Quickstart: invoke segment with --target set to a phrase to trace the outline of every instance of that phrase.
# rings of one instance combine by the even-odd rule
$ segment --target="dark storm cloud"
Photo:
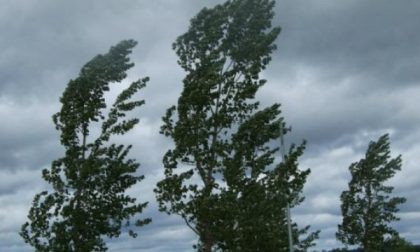
[[[299,143],[303,138],[308,140],[308,147],[301,161],[301,169],[312,168],[312,173],[305,187],[306,202],[291,212],[299,223],[313,225],[313,230],[322,229],[317,249],[341,246],[333,237],[340,219],[339,195],[346,187],[349,179],[348,166],[362,157],[369,141],[386,132],[391,132],[392,154],[403,154],[403,171],[396,176],[392,183],[396,186],[396,194],[407,197],[408,201],[401,209],[401,221],[396,226],[403,236],[413,242],[419,243],[420,231],[414,224],[420,221],[420,206],[417,198],[420,179],[417,173],[420,136],[420,117],[418,112],[420,92],[420,34],[418,30],[420,5],[419,1],[333,1],[277,0],[274,24],[284,28],[277,42],[278,48],[264,76],[269,81],[258,96],[264,105],[281,102],[286,121],[293,126],[293,132],[286,136],[286,141]],[[131,57],[136,66],[129,73],[127,82],[146,76],[152,77],[149,85],[136,97],[147,100],[145,105],[132,115],[141,118],[140,124],[130,134],[114,140],[133,144],[131,155],[141,163],[140,173],[146,175],[146,179],[129,191],[141,201],[150,201],[150,206],[143,215],[154,219],[151,225],[139,229],[139,239],[130,239],[125,236],[110,242],[111,251],[189,251],[196,238],[178,217],[158,213],[152,190],[162,175],[162,155],[173,143],[158,133],[164,110],[175,103],[182,88],[183,71],[176,63],[177,57],[171,48],[171,43],[188,28],[190,19],[204,6],[210,7],[223,1],[162,0],[150,1],[50,1],[34,2],[19,0],[3,3],[0,13],[0,92],[0,198],[0,251],[31,251],[17,234],[19,227],[24,221],[34,193],[46,187],[40,176],[42,168],[48,167],[51,161],[63,154],[57,134],[51,121],[51,115],[60,109],[58,99],[70,79],[76,77],[80,68],[96,54],[105,52],[120,40],[132,38],[139,42]]]
[[[320,1],[277,1],[275,24],[284,28],[278,39],[278,49],[266,74],[269,82],[262,91],[265,96],[282,103],[287,121],[295,126],[297,136],[294,141],[304,137],[312,144],[324,144],[351,136],[362,130],[388,129],[393,128],[408,132],[420,126],[420,118],[414,114],[418,103],[408,104],[419,96],[420,62],[420,34],[416,31],[419,21],[418,12],[420,5],[418,1],[408,1],[403,4],[393,1],[354,1],[348,2]]]
[[[321,71],[326,79],[325,85],[332,85],[331,81],[350,75],[359,76],[368,81],[359,84],[362,91],[375,87],[383,88],[387,86],[394,88],[418,83],[420,76],[418,69],[420,62],[418,54],[420,50],[420,35],[417,31],[420,19],[418,15],[420,3],[412,0],[402,3],[388,0],[384,1],[363,1],[359,0],[346,2],[328,1],[278,1],[276,23],[283,27],[283,31],[278,41],[279,46],[278,57],[283,59],[289,64],[305,65]],[[282,61],[278,61],[272,65],[278,64]]]
[[[121,1],[84,1],[60,2],[48,0],[41,3],[22,1],[9,2],[2,6],[2,20],[0,30],[3,34],[8,34],[0,39],[0,47],[2,51],[0,59],[0,93],[19,96],[42,96],[48,94],[55,98],[60,94],[69,79],[75,77],[81,66],[96,54],[105,52],[112,45],[123,39],[135,38],[140,44],[136,50],[143,61],[156,46],[169,50],[172,41],[184,28],[179,24],[187,24],[190,17],[189,13],[197,11],[202,4],[187,4],[181,5],[182,1],[157,1],[149,2],[143,1],[137,2],[125,0]]]

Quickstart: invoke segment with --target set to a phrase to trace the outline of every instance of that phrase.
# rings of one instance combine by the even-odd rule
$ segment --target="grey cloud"
[[[278,101],[283,104],[287,121],[295,125],[299,138],[305,138],[312,142],[323,144],[339,138],[346,134],[350,136],[363,129],[368,130],[380,128],[390,128],[406,130],[411,127],[418,127],[420,121],[416,116],[415,107],[407,103],[416,99],[420,93],[418,86],[419,80],[420,57],[417,52],[420,51],[420,36],[417,30],[419,2],[409,0],[403,4],[392,1],[354,1],[346,3],[339,3],[332,1],[309,2],[305,1],[278,1],[275,24],[282,26],[283,30],[278,40],[279,47],[272,63],[265,75],[270,81],[263,90],[265,97],[270,97],[269,101]]]
[[[280,101],[286,121],[293,126],[293,132],[285,137],[287,143],[308,139],[308,145],[301,162],[301,169],[311,168],[312,172],[305,187],[306,200],[301,207],[291,210],[298,223],[312,224],[313,230],[323,229],[316,249],[340,247],[334,236],[340,215],[339,196],[349,181],[348,165],[362,157],[369,141],[386,132],[391,132],[392,154],[403,154],[403,169],[392,182],[396,186],[395,194],[407,197],[408,202],[401,207],[401,221],[395,225],[403,236],[415,243],[420,243],[420,230],[415,225],[419,220],[418,186],[420,179],[417,173],[420,135],[419,98],[420,35],[417,31],[420,2],[412,0],[401,3],[394,1],[355,1],[341,2],[326,0],[316,2],[277,0],[275,24],[284,28],[278,40],[278,48],[264,76],[269,80],[258,96],[264,106]],[[58,99],[70,79],[76,77],[81,66],[96,54],[106,52],[110,46],[123,39],[132,38],[140,42],[131,55],[136,65],[129,73],[128,81],[147,76],[151,77],[149,84],[137,97],[146,100],[146,105],[131,115],[141,119],[140,124],[128,135],[113,140],[134,145],[130,156],[142,163],[139,172],[147,178],[129,191],[141,201],[150,201],[150,206],[142,216],[151,216],[154,220],[151,225],[139,229],[139,239],[120,238],[110,241],[111,251],[189,251],[196,238],[176,216],[169,216],[158,212],[152,191],[162,174],[161,156],[172,145],[171,140],[158,134],[162,116],[167,108],[176,103],[181,90],[184,73],[176,63],[177,57],[171,48],[171,43],[188,28],[189,21],[203,6],[211,6],[224,1],[186,1],[182,0],[148,1],[83,1],[61,2],[49,0],[37,3],[20,0],[3,4],[0,13],[0,49],[0,114],[2,121],[0,128],[0,250],[11,251],[32,251],[16,233],[24,220],[34,193],[46,187],[40,176],[42,168],[48,167],[51,161],[63,154],[50,116],[59,109]],[[16,213],[10,219],[6,214],[10,211]]]
[[[82,64],[98,53],[104,52],[112,45],[123,39],[134,38],[140,42],[140,46],[136,49],[142,55],[147,55],[149,50],[156,44],[160,45],[162,40],[174,39],[179,32],[180,24],[188,22],[189,16],[185,13],[189,11],[194,11],[200,7],[196,4],[181,5],[179,1],[155,2],[107,1],[77,1],[62,3],[54,1],[47,1],[35,4],[24,1],[16,1],[3,7],[3,18],[8,22],[1,22],[0,31],[9,36],[1,36],[0,45],[3,53],[0,59],[1,93],[13,94],[17,96],[28,95],[43,96],[46,92],[56,98],[64,88],[68,80],[76,75]],[[166,45],[170,49],[170,43]],[[54,75],[58,77],[54,79]]]
[[[416,1],[408,1],[403,4],[389,0],[380,2],[372,1],[354,1],[347,3],[328,1],[313,2],[301,1],[280,1],[277,5],[277,23],[283,27],[283,32],[280,37],[278,55],[279,59],[283,58],[287,61],[311,66],[318,70],[328,70],[328,77],[341,77],[345,75],[359,75],[365,78],[383,79],[380,83],[372,83],[368,82],[359,84],[362,89],[371,87],[388,85],[392,87],[418,83],[419,75],[417,70],[420,62],[418,56],[420,36],[417,31],[418,11],[420,4]],[[324,83],[324,85],[334,85],[334,83]]]
[[[62,151],[57,145],[59,142],[58,135],[52,123],[51,116],[52,110],[56,107],[48,103],[34,102],[31,105],[25,104],[12,103],[7,101],[0,104],[0,114],[4,121],[0,126],[0,147],[2,151],[0,153],[0,169],[6,169],[10,170],[19,169],[39,169],[49,163],[48,158],[55,157]]]

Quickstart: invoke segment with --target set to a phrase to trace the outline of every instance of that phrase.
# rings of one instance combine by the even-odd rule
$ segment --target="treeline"
[[[375,251],[386,252],[420,252],[420,245],[414,245],[402,238],[398,237],[393,239],[388,240],[383,244],[382,245],[380,249]],[[328,251],[329,252],[364,252],[365,250],[361,248],[357,249],[336,248]],[[328,252],[326,250],[322,250],[322,251],[318,251],[320,252]],[[313,252],[318,252],[317,250]]]
[[[201,10],[191,21],[188,31],[177,38],[172,46],[179,58],[178,63],[185,70],[184,87],[176,105],[170,107],[164,116],[160,132],[173,141],[174,147],[166,152],[163,158],[164,177],[154,189],[160,212],[179,216],[198,237],[194,250],[207,252],[214,251],[305,251],[316,244],[320,231],[310,231],[310,227],[301,227],[288,219],[288,210],[303,202],[302,190],[311,171],[299,169],[298,163],[305,150],[305,140],[285,150],[279,143],[290,130],[281,114],[280,103],[263,108],[254,96],[267,81],[260,76],[271,60],[271,55],[276,48],[275,41],[280,32],[280,27],[272,27],[274,0],[230,0],[223,4]],[[22,227],[20,235],[37,251],[107,251],[104,237],[115,238],[125,231],[136,238],[135,227],[149,224],[152,220],[141,215],[148,203],[126,194],[126,190],[146,178],[138,175],[139,162],[128,157],[132,145],[114,144],[112,136],[125,134],[138,124],[139,118],[129,118],[127,114],[145,103],[141,100],[132,100],[133,96],[150,80],[146,77],[133,82],[109,104],[104,97],[112,85],[117,85],[126,78],[127,72],[134,65],[128,58],[137,42],[126,39],[111,48],[108,53],[97,56],[83,66],[78,77],[69,82],[60,100],[62,108],[52,117],[66,155],[53,161],[51,167],[42,171],[42,176],[52,189],[36,194],[26,222]],[[343,221],[338,227],[337,238],[345,244],[361,246],[367,251],[380,251],[384,243],[394,246],[393,241],[400,239],[397,232],[388,224],[399,219],[394,215],[405,198],[389,196],[394,188],[383,184],[401,168],[401,156],[391,159],[388,134],[369,144],[365,157],[349,167],[352,177],[348,189],[341,194]],[[142,139],[133,139],[134,144]]]

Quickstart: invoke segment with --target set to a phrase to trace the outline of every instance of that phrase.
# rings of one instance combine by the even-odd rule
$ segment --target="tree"
[[[391,252],[395,251],[402,252],[415,252],[419,250],[416,250],[415,246],[400,236],[395,235],[391,237],[387,239],[386,239],[382,250],[380,251],[385,252]]]
[[[127,158],[131,146],[111,143],[111,136],[122,135],[129,131],[140,121],[136,118],[125,120],[126,113],[142,105],[144,101],[130,101],[131,97],[146,84],[148,78],[135,81],[119,95],[105,116],[106,106],[104,93],[109,90],[109,85],[120,82],[126,77],[126,73],[134,64],[129,62],[128,56],[137,42],[130,40],[125,40],[111,48],[108,53],[96,56],[82,68],[78,78],[70,81],[60,100],[63,108],[52,117],[56,127],[61,133],[61,143],[65,149],[65,156],[52,162],[51,169],[43,169],[42,176],[52,187],[52,191],[43,191],[35,196],[28,216],[29,220],[23,225],[20,233],[24,240],[38,251],[107,251],[103,237],[118,237],[123,226],[129,226],[131,217],[142,212],[148,203],[136,203],[136,199],[124,193],[127,189],[143,179],[143,177],[134,175],[140,165],[135,160]],[[135,222],[140,226],[148,223],[151,219],[140,219]],[[130,229],[129,234],[134,237],[137,234]],[[102,123],[100,128],[94,126]]]
[[[341,194],[341,209],[343,216],[342,224],[338,226],[337,238],[345,244],[352,245],[359,245],[363,247],[364,251],[379,251],[385,241],[386,236],[393,236],[398,235],[397,231],[388,225],[390,222],[400,220],[394,215],[398,210],[397,206],[407,200],[402,197],[390,197],[393,187],[383,184],[389,179],[393,177],[397,171],[401,170],[401,155],[391,160],[390,153],[390,146],[388,133],[379,138],[376,142],[370,142],[365,157],[358,162],[353,163],[349,168],[352,178],[349,184],[349,190],[345,191]]]
[[[272,145],[279,137],[281,133],[286,133],[285,124],[280,116],[280,107],[277,103],[260,111],[258,102],[253,101],[257,90],[267,81],[260,78],[260,74],[271,60],[271,54],[276,48],[274,42],[280,31],[279,27],[272,28],[273,9],[274,1],[264,0],[232,0],[211,9],[205,8],[192,19],[189,30],[177,39],[173,47],[179,57],[179,64],[188,73],[183,81],[184,88],[176,106],[169,108],[163,119],[164,123],[160,132],[174,140],[175,147],[167,152],[163,159],[165,178],[159,182],[155,190],[160,210],[169,214],[178,214],[199,237],[198,250],[207,252],[217,248],[226,251],[278,251],[287,249],[287,234],[285,208],[288,202],[294,207],[303,200],[300,194],[310,170],[300,171],[297,166],[297,159],[304,151],[304,144],[290,149],[286,161],[276,164],[276,155],[279,149]],[[293,224],[294,241],[302,248],[310,246],[318,233],[309,235],[308,239],[298,243],[298,236],[306,232],[307,228],[300,230]]]

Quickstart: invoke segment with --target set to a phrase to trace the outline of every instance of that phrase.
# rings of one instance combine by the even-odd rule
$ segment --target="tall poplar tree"
[[[28,215],[29,221],[22,226],[21,235],[36,251],[107,251],[104,236],[111,238],[119,236],[124,226],[129,226],[131,217],[142,212],[148,203],[136,203],[136,199],[124,193],[127,189],[144,178],[135,174],[139,166],[136,161],[127,157],[131,146],[112,143],[112,136],[125,134],[139,122],[138,118],[125,119],[126,113],[142,105],[144,100],[129,100],[137,91],[145,86],[148,78],[141,79],[130,84],[128,88],[122,91],[108,110],[104,95],[109,89],[109,84],[116,84],[125,78],[127,70],[133,66],[128,57],[137,42],[127,39],[110,48],[108,53],[96,56],[82,68],[78,77],[70,81],[60,100],[62,105],[61,110],[53,116],[53,120],[61,135],[61,143],[65,149],[65,156],[53,161],[50,169],[43,169],[42,177],[51,185],[52,189],[36,195]],[[142,225],[149,223],[151,219],[138,219],[135,224]],[[129,234],[134,237],[136,233],[130,230]]]
[[[341,194],[341,209],[343,217],[342,224],[338,226],[337,239],[345,244],[352,245],[359,245],[363,247],[364,251],[370,252],[379,251],[383,246],[388,236],[398,236],[398,232],[390,226],[390,222],[400,220],[395,214],[398,210],[398,205],[403,203],[407,200],[402,197],[390,197],[394,187],[385,185],[385,182],[394,176],[397,171],[401,170],[401,156],[391,159],[390,154],[390,148],[389,137],[386,133],[375,142],[370,142],[365,157],[358,162],[351,164],[349,168],[352,177],[349,183],[349,189],[345,191]]]
[[[287,251],[287,231],[285,209],[288,202],[292,207],[304,200],[300,195],[309,170],[302,171],[297,168],[297,159],[303,152],[304,144],[290,149],[285,162],[280,162],[275,158],[280,156],[278,147],[273,147],[278,140],[281,132],[286,133],[285,124],[280,116],[280,108],[278,104],[262,109],[254,99],[256,91],[267,82],[259,76],[271,59],[271,54],[276,48],[274,42],[280,32],[280,27],[272,27],[274,0],[232,0],[210,9],[204,8],[192,20],[188,31],[177,39],[173,47],[179,57],[179,64],[188,73],[183,81],[184,88],[176,106],[170,107],[163,119],[162,133],[174,141],[175,147],[166,153],[163,160],[166,177],[158,183],[155,190],[161,211],[171,214],[179,215],[185,222],[199,237],[197,250],[208,252],[218,248],[224,251]],[[299,230],[294,223],[293,234],[297,249],[303,249],[311,245],[317,233],[311,234],[305,241],[299,241],[298,236],[308,229]]]

